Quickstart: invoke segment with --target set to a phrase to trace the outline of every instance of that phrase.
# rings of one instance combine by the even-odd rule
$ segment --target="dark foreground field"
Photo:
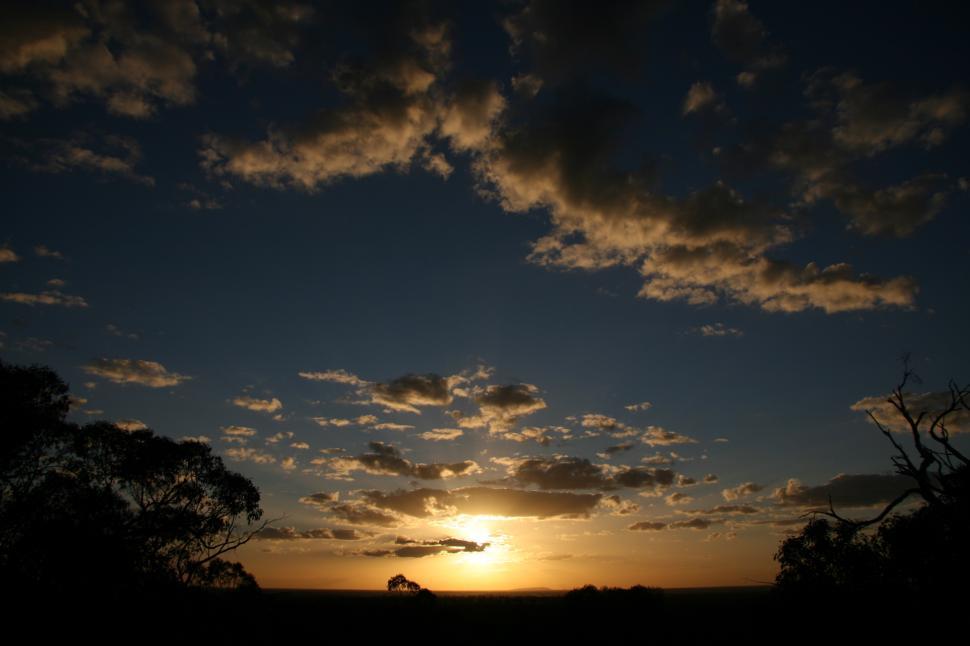
[[[443,592],[428,600],[408,594],[356,591],[267,590],[246,594],[201,593],[155,600],[118,599],[104,604],[92,598],[66,604],[40,599],[20,599],[12,606],[31,605],[35,612],[47,606],[41,620],[29,615],[25,608],[8,615],[8,628],[20,623],[38,637],[93,637],[103,643],[196,643],[229,644],[251,643],[430,644],[576,643],[593,644],[714,644],[723,642],[760,643],[868,643],[922,629],[897,608],[871,607],[864,599],[812,600],[806,605],[779,598],[767,587],[656,590],[647,595],[571,595],[557,591],[494,593]]]

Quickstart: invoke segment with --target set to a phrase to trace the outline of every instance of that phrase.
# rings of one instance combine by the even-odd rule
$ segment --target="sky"
[[[264,587],[377,589],[398,571],[434,590],[482,590],[640,584],[673,587],[770,583],[779,543],[830,498],[847,515],[873,516],[906,485],[892,471],[892,446],[865,414],[867,409],[899,431],[885,397],[899,381],[905,353],[922,381],[910,383],[914,406],[930,409],[944,400],[948,380],[968,380],[968,150],[967,17],[959,3],[580,2],[338,3],[184,0],[136,2],[5,3],[0,24],[0,356],[5,362],[49,364],[71,385],[75,421],[104,420],[203,443],[258,485],[269,527],[235,554]],[[970,415],[950,424],[958,447]]]

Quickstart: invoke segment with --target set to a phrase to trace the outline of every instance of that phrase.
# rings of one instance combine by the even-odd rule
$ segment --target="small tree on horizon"
[[[422,588],[417,582],[409,580],[402,574],[397,574],[389,579],[387,583],[387,590],[393,592],[419,592]]]

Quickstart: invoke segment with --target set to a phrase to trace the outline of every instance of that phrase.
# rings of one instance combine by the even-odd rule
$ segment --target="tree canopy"
[[[223,561],[220,557],[247,542],[262,526],[259,490],[245,477],[229,470],[207,444],[193,441],[175,441],[147,429],[128,432],[106,421],[80,425],[68,421],[68,387],[50,368],[14,366],[0,362],[0,499],[0,575],[8,585],[54,593],[96,588],[115,594],[165,587],[255,587],[255,581],[240,564]]]

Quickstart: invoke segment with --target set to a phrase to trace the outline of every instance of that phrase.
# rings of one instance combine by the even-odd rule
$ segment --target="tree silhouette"
[[[781,567],[775,583],[779,591],[822,599],[837,595],[863,595],[870,600],[902,597],[924,603],[948,604],[944,593],[950,581],[968,581],[970,562],[966,548],[970,539],[970,462],[951,442],[949,425],[956,416],[970,410],[970,387],[949,382],[947,397],[933,410],[918,410],[906,385],[920,382],[905,358],[903,377],[887,399],[899,418],[897,423],[911,438],[914,448],[908,452],[896,438],[891,421],[879,418],[873,409],[866,412],[897,452],[891,459],[897,473],[909,477],[913,484],[870,519],[852,520],[838,513],[830,501],[828,510],[813,512],[814,516],[799,534],[784,540],[775,556]],[[893,513],[903,502],[918,497],[921,506],[905,514]]]
[[[407,579],[403,574],[397,574],[389,579],[387,585],[388,591],[397,592],[418,592],[422,589],[419,583]]]
[[[258,489],[246,477],[228,470],[207,444],[190,441],[178,442],[146,430],[127,432],[105,421],[80,426],[67,421],[68,404],[67,386],[49,368],[12,366],[0,362],[0,422],[4,431],[0,443],[0,573],[6,584],[52,592],[95,588],[115,594],[166,587],[253,587],[256,581],[238,564],[224,562],[220,557],[242,545],[264,526]]]

